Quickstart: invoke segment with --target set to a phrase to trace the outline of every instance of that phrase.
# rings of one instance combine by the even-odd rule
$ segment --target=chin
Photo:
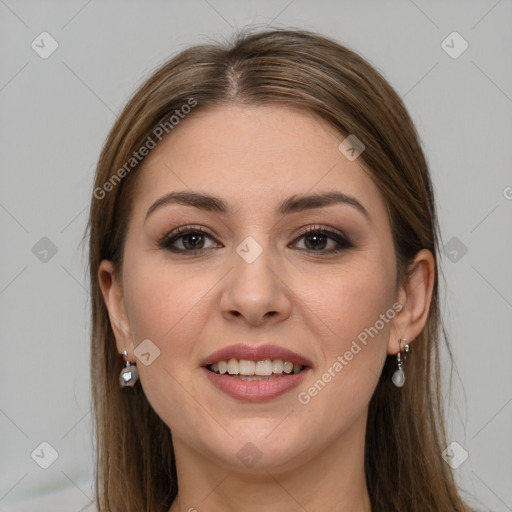
[[[249,418],[236,425],[232,422],[228,430],[233,437],[228,437],[223,430],[219,435],[218,442],[212,443],[213,439],[211,432],[205,433],[206,437],[205,442],[209,444],[203,448],[209,451],[215,460],[231,470],[255,473],[268,471],[273,472],[287,471],[295,468],[304,462],[306,445],[311,450],[311,439],[304,430],[301,432],[292,425],[283,426],[290,418],[284,420],[286,413],[279,418]]]

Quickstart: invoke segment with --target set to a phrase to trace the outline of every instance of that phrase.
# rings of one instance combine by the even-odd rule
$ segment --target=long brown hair
[[[122,271],[124,242],[140,161],[131,160],[141,146],[157,143],[158,126],[168,126],[165,135],[172,136],[171,115],[196,101],[189,115],[206,106],[236,102],[249,105],[285,103],[305,108],[315,113],[339,131],[341,137],[354,133],[367,147],[360,158],[383,195],[388,208],[400,283],[406,283],[409,264],[420,249],[425,248],[433,253],[436,263],[433,295],[427,323],[406,361],[407,384],[400,390],[391,384],[391,375],[396,366],[396,358],[389,356],[369,405],[365,452],[365,471],[373,511],[429,512],[470,510],[460,497],[450,469],[441,456],[446,443],[441,397],[439,351],[442,338],[451,356],[439,310],[438,261],[439,231],[431,181],[426,161],[413,124],[400,98],[380,73],[358,54],[331,40],[306,30],[274,30],[254,32],[247,31],[237,34],[232,42],[199,45],[183,51],[162,66],[140,87],[119,116],[104,145],[97,167],[88,226],[92,320],[91,369],[96,445],[96,485],[97,507],[100,512],[168,511],[177,494],[177,477],[170,430],[152,409],[139,383],[127,393],[120,389],[118,381],[122,365],[98,281],[98,268],[102,259],[112,260],[117,274]]]

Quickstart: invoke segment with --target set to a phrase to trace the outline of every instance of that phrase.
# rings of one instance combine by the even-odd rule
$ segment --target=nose
[[[243,321],[252,326],[259,326],[278,323],[289,317],[291,309],[291,291],[283,279],[283,273],[276,258],[272,258],[268,248],[264,248],[262,252],[254,261],[248,262],[235,251],[233,255],[234,268],[228,275],[224,281],[224,288],[221,300],[222,315],[229,321]]]

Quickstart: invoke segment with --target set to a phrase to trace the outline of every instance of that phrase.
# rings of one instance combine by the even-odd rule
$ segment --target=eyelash
[[[324,235],[338,243],[339,247],[334,249],[326,250],[318,250],[300,249],[300,250],[321,255],[327,255],[336,254],[353,247],[353,245],[347,237],[340,232],[329,228],[318,226],[313,226],[302,231],[293,242],[294,243],[305,236],[312,234],[317,234]],[[197,234],[204,235],[213,239],[209,233],[199,227],[189,226],[185,226],[177,229],[173,232],[164,236],[158,243],[159,247],[174,253],[186,255],[194,255],[202,252],[210,248],[205,248],[189,250],[177,249],[171,246],[177,241],[186,235]]]

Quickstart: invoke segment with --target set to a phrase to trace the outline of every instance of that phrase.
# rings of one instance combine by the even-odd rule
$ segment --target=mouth
[[[233,398],[252,401],[272,399],[292,389],[302,382],[308,372],[312,367],[312,363],[306,358],[287,349],[274,345],[266,345],[258,347],[240,344],[224,348],[212,354],[202,362],[201,366],[209,381],[216,387]]]

